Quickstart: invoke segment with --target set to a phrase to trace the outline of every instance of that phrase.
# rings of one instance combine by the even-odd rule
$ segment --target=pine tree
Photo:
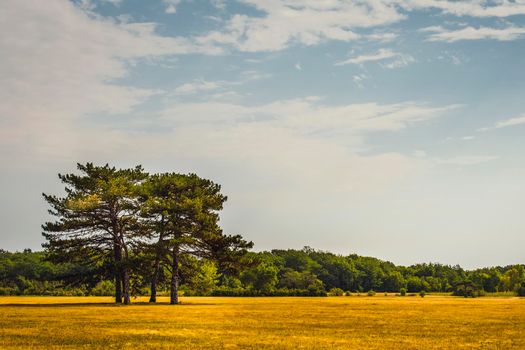
[[[209,180],[201,178],[194,174],[187,175],[172,173],[151,175],[142,187],[142,212],[144,220],[143,225],[156,234],[156,241],[152,249],[155,254],[151,287],[151,295],[150,302],[156,302],[156,287],[160,266],[163,262],[171,273],[170,294],[170,304],[178,304],[179,267],[182,255],[189,255],[199,258],[207,258],[223,265],[232,259],[245,253],[254,244],[245,241],[239,236],[224,235],[218,223],[219,219],[219,212],[227,198],[220,191],[220,186]]]
[[[116,289],[115,296],[116,303],[130,304],[130,271],[129,263],[133,247],[140,242],[147,239],[138,219],[140,208],[138,198],[138,192],[140,185],[147,177],[141,166],[130,169],[117,169],[108,165],[102,166],[96,166],[91,163],[76,165],[81,175],[73,174],[59,175],[59,179],[66,185],[66,197],[42,194],[52,209],[48,212],[58,219],[53,222],[48,222],[43,225],[43,234],[47,241],[43,246],[49,250],[51,256],[88,256],[94,262],[106,260],[111,262]]]

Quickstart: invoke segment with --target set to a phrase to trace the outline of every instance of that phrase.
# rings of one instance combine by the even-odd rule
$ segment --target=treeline
[[[258,253],[250,252],[254,243],[245,241],[240,235],[224,234],[219,224],[219,213],[227,199],[221,192],[220,185],[196,175],[172,173],[149,174],[140,166],[129,169],[118,169],[109,165],[99,166],[89,163],[77,165],[78,173],[58,175],[65,188],[65,194],[61,196],[43,194],[54,219],[42,225],[45,242],[43,252],[10,253],[2,251],[0,255],[1,294],[29,294],[114,295],[116,303],[130,304],[132,295],[150,294],[150,302],[155,302],[159,293],[169,293],[171,304],[178,304],[178,295],[226,295],[237,296],[260,295],[304,295],[315,296],[359,292],[452,292],[457,295],[474,296],[487,292],[510,291],[525,295],[525,267],[520,265],[466,271],[459,267],[436,264],[421,264],[405,267],[372,258],[355,255],[343,256],[306,248],[299,250],[276,250]]]
[[[323,296],[328,294],[337,295],[374,291],[399,293],[444,292],[465,296],[480,296],[485,293],[510,292],[525,296],[525,267],[521,265],[464,270],[460,267],[437,264],[418,264],[406,267],[400,266],[374,258],[359,256],[354,254],[346,256],[305,248],[301,250],[274,250],[270,252],[250,252],[243,258],[252,264],[235,274],[219,271],[215,262],[205,259],[189,261],[182,265],[179,274],[181,285],[178,292],[188,295],[244,296],[275,295]],[[26,251],[15,253],[0,251],[0,295],[113,295],[115,291],[114,281],[83,264],[56,264],[46,261],[46,253]],[[150,295],[151,277],[147,274],[141,275],[136,273],[133,295]],[[168,295],[170,288],[170,271],[161,267],[158,277],[158,294]]]

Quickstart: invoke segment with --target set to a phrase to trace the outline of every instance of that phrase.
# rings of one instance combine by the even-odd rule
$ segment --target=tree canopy
[[[115,287],[115,302],[129,304],[132,287],[131,278],[148,268],[148,261],[153,261],[150,274],[151,284],[151,302],[156,300],[156,286],[162,266],[171,272],[171,302],[176,304],[178,300],[179,269],[182,257],[214,260],[224,266],[231,262],[233,258],[251,248],[252,243],[244,241],[241,237],[224,235],[219,225],[219,212],[227,198],[220,191],[220,185],[192,174],[165,173],[149,175],[140,166],[130,169],[117,169],[108,165],[101,166],[77,164],[80,174],[59,175],[59,179],[66,185],[64,197],[44,194],[45,199],[52,208],[48,212],[57,219],[43,224],[43,234],[47,241],[44,245],[52,262],[75,262],[81,259],[89,265],[108,268],[106,273],[113,276]]]

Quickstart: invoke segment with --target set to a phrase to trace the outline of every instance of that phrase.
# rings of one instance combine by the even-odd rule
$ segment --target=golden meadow
[[[113,299],[108,297],[0,297],[0,348],[5,349],[255,349],[513,349],[525,349],[525,299],[513,297],[494,298],[488,297],[474,299],[435,295],[404,297],[379,294],[372,297],[366,295],[341,297],[259,297],[255,298],[201,297],[182,297],[182,304],[174,306],[167,304],[167,298],[161,297],[157,305],[149,305],[146,298],[137,298],[131,306],[112,305]]]

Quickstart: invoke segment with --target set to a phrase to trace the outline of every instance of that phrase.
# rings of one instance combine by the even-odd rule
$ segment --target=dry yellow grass
[[[142,297],[130,306],[116,306],[111,304],[111,298],[88,297],[0,297],[0,349],[82,349],[102,348],[139,349],[336,349],[525,349],[525,300],[516,298],[489,298],[469,299],[439,296],[415,297],[354,296],[348,297],[308,298],[291,297],[277,298],[182,298],[183,305],[171,306],[166,304],[148,305]]]

